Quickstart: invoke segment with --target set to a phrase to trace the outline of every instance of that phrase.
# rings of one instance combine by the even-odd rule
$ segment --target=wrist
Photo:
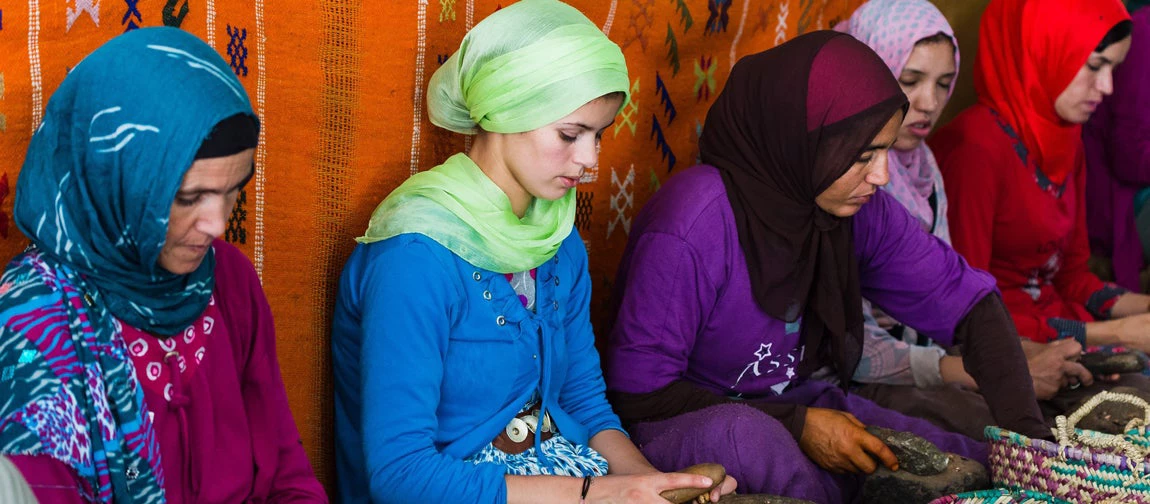
[[[587,504],[587,497],[593,482],[594,476],[588,475],[583,478],[580,497],[579,504]]]

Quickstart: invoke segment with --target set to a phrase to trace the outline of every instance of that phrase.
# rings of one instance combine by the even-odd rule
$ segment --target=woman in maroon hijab
[[[997,423],[1030,436],[1046,436],[1016,333],[987,273],[972,269],[944,243],[927,234],[896,200],[876,188],[887,182],[886,154],[897,135],[908,102],[888,68],[869,47],[842,33],[815,32],[738,61],[707,117],[700,147],[704,163],[674,176],[645,206],[635,220],[617,279],[618,311],[606,354],[608,390],[613,404],[643,452],[656,467],[670,468],[703,461],[722,462],[747,491],[787,495],[820,502],[853,501],[863,473],[876,469],[875,455],[888,468],[897,464],[889,449],[863,429],[863,423],[918,433],[942,448],[986,463],[986,445],[880,407],[811,376],[834,374],[848,383],[860,358],[863,333],[860,294],[943,345],[964,344],[964,364],[985,395]]]

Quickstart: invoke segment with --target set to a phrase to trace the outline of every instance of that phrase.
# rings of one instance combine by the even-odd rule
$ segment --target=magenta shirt
[[[272,315],[253,266],[238,249],[218,239],[214,244],[217,260],[213,302],[200,319],[182,334],[165,341],[124,326],[123,331],[159,442],[166,482],[165,490],[168,503],[255,503],[328,502],[323,489],[315,477],[302,446],[288,403],[278,363]],[[82,503],[78,490],[82,482],[67,465],[46,456],[10,456],[42,503]],[[169,359],[165,358],[171,350],[178,352]]]

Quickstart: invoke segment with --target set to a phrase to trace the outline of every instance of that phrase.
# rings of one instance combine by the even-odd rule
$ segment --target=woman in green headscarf
[[[523,0],[493,14],[466,35],[460,47],[430,79],[428,98],[430,120],[439,127],[476,136],[470,152],[455,154],[437,167],[412,177],[381,202],[343,271],[337,300],[332,341],[335,374],[338,489],[343,502],[619,502],[666,502],[657,494],[670,488],[711,486],[704,476],[658,473],[629,441],[607,401],[589,317],[590,284],[586,250],[573,228],[576,186],[585,169],[597,164],[599,139],[627,99],[629,83],[622,51],[578,10],[555,0]],[[729,479],[712,497],[731,491],[736,483]]]

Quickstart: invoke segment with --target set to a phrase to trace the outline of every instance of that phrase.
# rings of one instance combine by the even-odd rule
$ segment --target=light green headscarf
[[[614,92],[628,93],[629,83],[625,60],[619,47],[577,9],[556,0],[523,0],[498,11],[479,23],[465,36],[459,48],[431,78],[428,91],[428,113],[432,123],[457,133],[474,134],[480,129],[498,134],[532,131],[563,118],[594,99]],[[356,241],[367,244],[410,232],[426,235],[477,267],[503,273],[519,272],[535,268],[553,256],[574,225],[575,190],[554,201],[535,199],[522,219],[516,216],[505,193],[486,176],[472,160],[460,152],[435,168],[412,176],[385,199],[373,213],[366,233]]]

